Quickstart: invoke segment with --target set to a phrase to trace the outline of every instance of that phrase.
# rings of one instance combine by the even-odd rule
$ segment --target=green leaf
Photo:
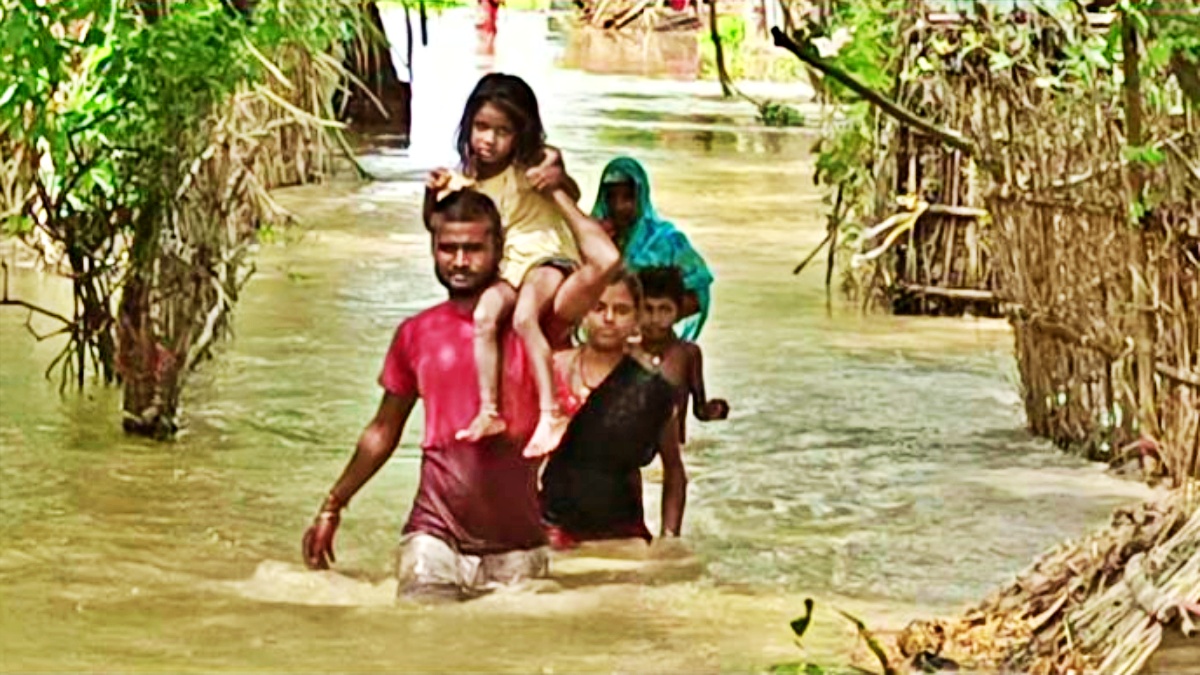
[[[31,232],[34,227],[34,221],[26,216],[20,215],[6,218],[0,226],[0,231],[9,236],[19,236]]]
[[[12,82],[6,89],[3,94],[0,94],[0,107],[1,107],[7,104],[13,99],[21,85],[21,82]]]
[[[1144,164],[1153,166],[1161,164],[1165,159],[1165,155],[1161,149],[1153,146],[1127,146],[1123,148],[1123,154],[1126,159],[1131,162]]]
[[[1014,62],[1013,58],[1007,54],[1002,52],[992,52],[989,56],[989,69],[994,72],[1004,70],[1010,68]]]

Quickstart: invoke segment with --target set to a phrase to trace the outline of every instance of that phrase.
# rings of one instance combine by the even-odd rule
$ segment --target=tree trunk
[[[411,129],[411,84],[399,79],[377,4],[372,1],[365,4],[365,19],[373,25],[377,39],[358,37],[346,45],[345,67],[365,84],[370,93],[363,92],[357,85],[351,84],[340,115],[357,132],[392,135],[408,139]],[[413,37],[410,33],[408,37],[410,45]]]
[[[152,316],[151,281],[141,274],[131,277],[124,286],[118,310],[118,333],[119,337],[118,370],[123,379],[123,426],[126,432],[160,439],[169,437],[178,429],[175,420],[178,392],[163,392],[164,373],[174,365],[170,353],[160,345]]]
[[[723,98],[729,98],[734,94],[730,85],[731,80],[726,70],[722,44],[719,33],[717,9],[717,0],[709,0],[709,14],[710,34],[714,45],[716,66],[721,87]]]

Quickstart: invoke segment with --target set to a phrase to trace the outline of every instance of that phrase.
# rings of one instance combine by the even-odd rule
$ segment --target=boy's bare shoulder
[[[695,359],[701,355],[701,348],[695,343],[684,340],[678,340],[667,348],[664,352],[664,357],[670,354],[677,358],[681,358],[689,360]]]

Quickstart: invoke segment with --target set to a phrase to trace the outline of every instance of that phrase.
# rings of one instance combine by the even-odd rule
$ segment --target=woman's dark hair
[[[470,153],[470,139],[475,116],[484,105],[489,103],[498,108],[506,114],[515,127],[514,160],[522,166],[535,166],[542,160],[545,135],[536,96],[531,87],[521,77],[500,73],[490,73],[481,78],[469,97],[459,124],[457,136],[457,149],[464,167],[468,165]]]
[[[640,312],[643,299],[643,287],[637,274],[623,268],[612,280],[609,285],[624,284],[629,291],[634,301],[635,308]]]
[[[639,271],[638,276],[646,298],[665,298],[673,301],[678,307],[682,307],[683,301],[686,291],[682,273],[678,267],[669,266],[649,267]]]

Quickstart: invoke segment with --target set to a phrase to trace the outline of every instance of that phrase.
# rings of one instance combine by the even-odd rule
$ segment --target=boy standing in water
[[[641,328],[642,348],[653,356],[656,366],[668,361],[676,362],[681,372],[686,373],[686,381],[677,389],[677,403],[680,443],[686,440],[686,412],[689,398],[693,398],[693,412],[698,421],[725,420],[729,413],[729,405],[724,399],[708,399],[706,396],[701,348],[696,344],[679,338],[673,328],[679,316],[686,292],[682,274],[677,267],[648,267],[638,273],[643,290],[643,307]]]

